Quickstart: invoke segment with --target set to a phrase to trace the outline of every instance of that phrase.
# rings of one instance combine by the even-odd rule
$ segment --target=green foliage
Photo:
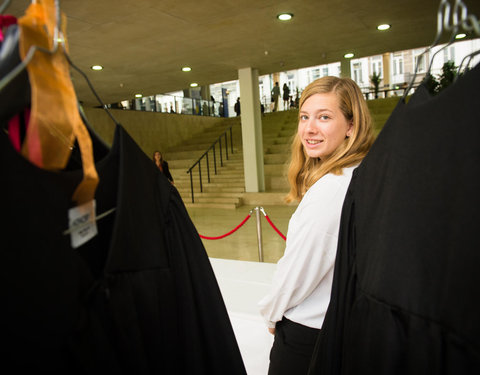
[[[431,95],[435,95],[437,92],[439,84],[435,77],[433,75],[429,74],[427,74],[424,79],[422,83]]]
[[[372,75],[370,77],[370,82],[372,83],[375,95],[375,98],[379,98],[378,97],[379,88],[381,80],[380,74],[375,71],[374,71]]]
[[[447,61],[442,68],[442,72],[436,79],[432,74],[427,74],[422,82],[430,93],[433,95],[437,94],[452,84],[458,74],[457,69],[453,61]]]
[[[457,74],[457,69],[453,61],[448,61],[446,62],[445,62],[442,68],[442,72],[439,77],[438,79],[439,85],[437,91],[438,92],[440,92],[454,82],[455,78]]]

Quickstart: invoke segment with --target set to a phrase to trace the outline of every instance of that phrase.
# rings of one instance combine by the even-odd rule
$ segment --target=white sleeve
[[[319,186],[314,185],[304,198],[290,221],[287,236],[287,241],[284,256],[278,261],[276,271],[273,279],[270,293],[259,302],[260,312],[266,321],[268,326],[273,328],[276,322],[281,320],[287,310],[299,304],[312,293],[328,272],[334,265],[336,253],[341,210],[345,195],[345,190],[334,180],[322,181],[318,180]]]

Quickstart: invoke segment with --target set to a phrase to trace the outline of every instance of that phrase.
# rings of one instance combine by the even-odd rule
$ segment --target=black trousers
[[[307,374],[315,343],[320,330],[302,325],[298,323],[289,320],[284,317],[281,321],[276,324],[275,336],[273,345],[270,354],[270,362],[268,375],[300,375]]]

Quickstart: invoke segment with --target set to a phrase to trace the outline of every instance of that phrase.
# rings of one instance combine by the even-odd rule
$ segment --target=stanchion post
[[[263,262],[263,254],[262,235],[261,222],[260,211],[260,207],[256,206],[258,207],[255,207],[256,214],[257,234],[258,246],[259,262]]]

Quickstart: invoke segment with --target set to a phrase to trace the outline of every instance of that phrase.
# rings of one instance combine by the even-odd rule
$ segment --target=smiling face
[[[311,158],[324,158],[332,154],[353,131],[353,126],[351,121],[347,120],[340,109],[337,96],[333,92],[329,93],[315,94],[306,99],[301,108],[299,114],[298,135],[301,140],[304,149],[307,155]]]

